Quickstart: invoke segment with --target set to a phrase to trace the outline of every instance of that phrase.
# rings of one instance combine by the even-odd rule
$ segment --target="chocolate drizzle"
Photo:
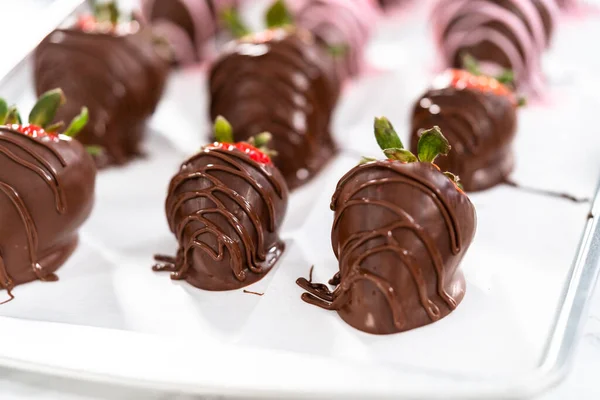
[[[76,230],[87,217],[92,208],[95,171],[92,160],[80,144],[65,137],[55,139],[47,137],[40,139],[27,136],[6,127],[0,127],[0,216],[3,224],[0,230],[0,286],[8,291],[12,300],[11,291],[15,285],[33,280],[54,281],[58,279],[54,273],[75,248],[77,239]],[[38,187],[41,181],[48,191]]]
[[[516,131],[516,105],[511,97],[470,89],[459,89],[452,87],[428,90],[417,102],[413,111],[412,123],[411,150],[415,153],[420,132],[435,125],[440,127],[452,146],[452,152],[446,157],[439,158],[436,162],[442,170],[451,171],[459,176],[466,191],[484,190],[503,182],[512,171],[514,165],[513,161],[512,146]]]
[[[471,202],[434,165],[425,163],[403,164],[398,162],[376,161],[355,167],[340,180],[330,206],[335,213],[332,235],[332,244],[341,269],[329,283],[338,286],[331,292],[326,285],[308,282],[304,277],[296,282],[309,293],[302,294],[303,301],[330,310],[336,310],[345,321],[363,331],[379,334],[399,332],[411,329],[439,320],[456,308],[464,295],[464,279],[457,267],[471,241],[475,231],[475,213]]]
[[[210,85],[211,101],[210,112],[212,119],[222,114],[232,125],[236,140],[243,140],[265,131],[272,133],[274,149],[279,154],[272,159],[284,176],[289,188],[298,187],[319,171],[335,151],[335,145],[329,133],[331,115],[339,93],[339,83],[323,49],[316,45],[312,36],[306,31],[286,29],[278,29],[262,32],[229,44],[220,58],[213,66],[210,75]]]
[[[462,68],[462,57],[468,53],[481,62],[486,73],[494,75],[503,67],[514,71],[519,89],[535,92],[539,92],[543,86],[540,59],[543,51],[549,45],[558,10],[554,0],[441,0],[432,13],[435,35],[446,66]]]
[[[270,270],[284,249],[284,243],[279,239],[277,231],[283,219],[287,205],[287,188],[278,171],[269,165],[259,164],[240,151],[231,151],[208,146],[183,164],[179,173],[172,179],[166,204],[167,216],[170,228],[181,244],[176,257],[156,256],[156,260],[163,264],[154,266],[155,271],[171,271],[173,279],[185,279],[193,285],[206,290],[229,290],[246,286],[259,280]]]
[[[135,33],[123,35],[84,32],[74,29],[61,29],[53,32],[38,46],[35,55],[35,71],[36,91],[40,94],[52,88],[61,87],[70,101],[57,112],[57,120],[69,121],[79,113],[82,104],[86,104],[90,111],[90,121],[77,138],[83,143],[102,146],[106,153],[97,159],[98,165],[123,164],[140,153],[139,145],[144,133],[146,120],[153,113],[162,93],[169,65],[158,53],[149,30],[141,29]]]

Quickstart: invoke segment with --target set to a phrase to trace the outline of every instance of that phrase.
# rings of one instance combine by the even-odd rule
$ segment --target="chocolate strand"
[[[554,197],[564,199],[576,203],[586,203],[590,202],[590,198],[580,198],[567,193],[551,191],[552,190],[547,190],[526,186],[519,184],[508,178],[506,178],[502,183],[515,188],[531,193],[549,197]]]

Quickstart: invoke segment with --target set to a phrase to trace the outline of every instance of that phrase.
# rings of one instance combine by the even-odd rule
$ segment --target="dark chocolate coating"
[[[16,285],[36,280],[52,281],[58,279],[54,273],[69,257],[77,245],[77,230],[87,218],[93,207],[96,169],[93,160],[78,141],[65,137],[58,139],[29,137],[6,127],[0,127],[0,288],[11,290]]]
[[[136,33],[122,36],[97,33],[88,33],[73,29],[63,29],[52,32],[38,47],[35,54],[35,74],[36,92],[40,94],[57,87],[62,88],[69,101],[57,112],[57,120],[69,121],[79,113],[83,104],[89,108],[89,122],[77,138],[84,144],[102,146],[105,151],[103,157],[97,159],[98,167],[113,164],[121,165],[140,154],[140,143],[144,134],[146,121],[154,111],[162,94],[168,71],[168,63],[157,53],[149,30],[142,29]]]
[[[219,115],[224,116],[232,125],[236,140],[240,141],[268,130],[273,136],[272,148],[279,153],[273,159],[291,189],[298,187],[317,173],[332,156],[336,148],[329,132],[331,115],[339,94],[339,84],[332,63],[328,62],[328,57],[308,32],[278,29],[257,34],[229,44],[210,72],[210,93],[211,97],[210,112],[212,119]]]
[[[154,269],[173,271],[172,279],[184,279],[197,288],[215,291],[237,289],[251,284],[259,280],[269,272],[284,250],[284,243],[279,239],[278,231],[283,221],[287,206],[288,190],[282,176],[274,166],[257,163],[239,150],[224,150],[207,147],[186,161],[170,183],[166,205],[167,216],[170,228],[179,241],[179,249],[176,258],[157,256],[156,260],[167,263]]]
[[[338,286],[330,293],[325,285],[311,283],[301,278],[297,282],[309,292],[301,296],[306,302],[337,312],[350,325],[363,331],[376,334],[387,334],[405,331],[435,322],[452,312],[462,300],[465,292],[465,280],[458,266],[474,236],[476,224],[475,210],[468,197],[432,164],[391,162],[386,160],[372,162],[355,167],[340,180],[330,206],[336,212],[331,237],[334,252],[339,262],[339,271],[330,283]]]
[[[503,182],[513,170],[513,161],[512,144],[515,136],[517,123],[516,106],[510,97],[490,93],[486,93],[472,89],[457,89],[453,87],[429,90],[418,100],[413,111],[410,149],[416,153],[418,140],[421,131],[438,125],[453,148],[446,157],[440,157],[435,161],[443,171],[449,171],[459,176],[465,191],[477,191],[484,190]]]

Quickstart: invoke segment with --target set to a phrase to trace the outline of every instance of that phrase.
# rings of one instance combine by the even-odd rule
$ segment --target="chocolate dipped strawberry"
[[[162,94],[169,66],[168,53],[164,44],[156,40],[149,28],[141,27],[137,22],[121,16],[114,2],[98,4],[93,15],[83,15],[75,23],[54,31],[41,42],[35,53],[35,82],[38,95],[54,87],[61,87],[71,101],[57,113],[58,119],[71,120],[79,111],[80,104],[86,104],[90,110],[90,120],[78,138],[83,144],[102,146],[105,150],[102,155],[95,158],[98,166],[121,165],[142,153],[140,146],[146,127],[146,120],[152,115]]]
[[[16,108],[7,106],[6,102],[0,98],[0,222],[0,288],[6,289],[12,299],[11,290],[17,285],[35,280],[52,281],[57,280],[55,272],[68,258],[77,246],[77,230],[89,216],[93,205],[96,169],[93,161],[82,144],[72,138],[86,125],[88,116],[85,108],[65,129],[63,123],[52,123],[56,113],[65,102],[65,97],[61,90],[52,90],[42,95],[30,113],[28,123],[23,123]]]
[[[296,282],[308,292],[301,295],[304,301],[328,310],[335,310],[348,324],[362,331],[377,334],[388,334],[409,330],[440,320],[454,310],[462,300],[465,292],[465,281],[459,265],[474,236],[476,223],[475,209],[469,199],[461,189],[457,177],[451,173],[443,172],[433,163],[439,154],[448,154],[450,147],[437,126],[421,134],[417,155],[405,149],[389,121],[379,117],[375,122],[375,136],[387,159],[383,160],[365,159],[341,178],[332,199],[331,208],[335,213],[331,236],[334,252],[339,262],[339,271],[330,282],[335,288],[332,292],[325,285],[312,283],[302,277]]]
[[[183,163],[180,170],[171,181],[166,202],[167,222],[180,244],[176,257],[160,256],[154,257],[160,264],[153,268],[157,271],[172,271],[172,279],[184,279],[197,288],[215,291],[237,289],[251,284],[259,280],[269,272],[281,255],[285,247],[278,234],[287,208],[288,190],[282,175],[272,164],[266,146],[270,135],[263,133],[248,142],[234,142],[231,125],[222,117],[217,117],[214,130],[217,142],[205,146],[195,155]]]
[[[459,175],[466,191],[476,191],[483,190],[504,182],[512,171],[514,164],[512,147],[517,125],[517,108],[521,103],[509,86],[502,83],[497,79],[463,70],[448,70],[434,80],[432,87],[416,103],[413,111],[412,122],[411,151],[417,151],[420,133],[434,125],[440,126],[454,151],[438,161],[440,168],[452,171]],[[504,73],[504,79],[510,78],[509,73]]]
[[[274,149],[279,154],[273,157],[273,162],[281,171],[290,189],[300,186],[316,175],[331,158],[337,148],[330,134],[330,120],[339,94],[340,84],[333,64],[325,49],[318,43],[310,32],[288,25],[289,17],[286,10],[277,8],[277,2],[267,13],[267,24],[274,27],[265,31],[246,35],[227,45],[219,58],[212,66],[209,79],[211,119],[221,114],[231,122],[236,140],[245,140],[261,132],[272,132]]]

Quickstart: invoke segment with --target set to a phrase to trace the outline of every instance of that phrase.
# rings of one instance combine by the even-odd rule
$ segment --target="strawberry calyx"
[[[118,7],[117,2],[113,0],[107,1],[96,1],[94,5],[92,14],[84,14],[79,16],[75,24],[75,28],[87,33],[118,33],[131,33],[137,29],[137,25],[131,17],[129,20],[124,19]]]
[[[439,127],[435,126],[430,129],[424,130],[420,133],[416,155],[406,149],[390,121],[385,117],[376,117],[374,121],[374,128],[376,141],[389,162],[399,162],[403,164],[419,162],[424,163],[430,163],[439,170],[439,167],[434,163],[436,158],[441,155],[446,155],[450,152],[451,147],[448,141],[443,135]],[[443,172],[453,183],[458,190],[462,192],[462,188],[459,177],[449,172]],[[373,158],[363,157],[359,164],[365,164],[377,160]]]
[[[267,146],[272,137],[270,133],[266,132],[261,133],[253,137],[249,138],[247,142],[234,142],[233,135],[233,130],[231,125],[223,116],[217,116],[214,123],[214,131],[216,142],[203,147],[209,149],[220,149],[228,151],[232,151],[237,150],[242,152],[249,156],[252,160],[261,164],[272,165],[272,161],[270,157],[276,155],[275,151],[270,150]]]
[[[265,20],[267,27],[270,29],[283,27],[291,25],[294,23],[292,15],[290,11],[283,0],[276,0],[268,9],[266,13]]]
[[[83,107],[80,114],[74,118],[67,128],[63,130],[65,124],[61,121],[53,123],[58,110],[66,101],[65,95],[61,89],[53,89],[41,95],[29,114],[28,123],[23,123],[19,113],[15,106],[8,107],[5,99],[0,99],[0,126],[5,126],[11,129],[33,138],[49,138],[55,140],[60,140],[60,135],[75,137],[84,127],[88,120],[88,111],[86,107]]]
[[[452,87],[458,90],[468,89],[484,93],[488,93],[509,98],[513,105],[517,107],[525,105],[525,98],[515,94],[514,87],[515,76],[512,70],[504,69],[498,76],[489,76],[483,72],[478,61],[469,54],[465,54],[462,59],[463,69],[450,69],[436,78],[433,86],[437,88]]]

